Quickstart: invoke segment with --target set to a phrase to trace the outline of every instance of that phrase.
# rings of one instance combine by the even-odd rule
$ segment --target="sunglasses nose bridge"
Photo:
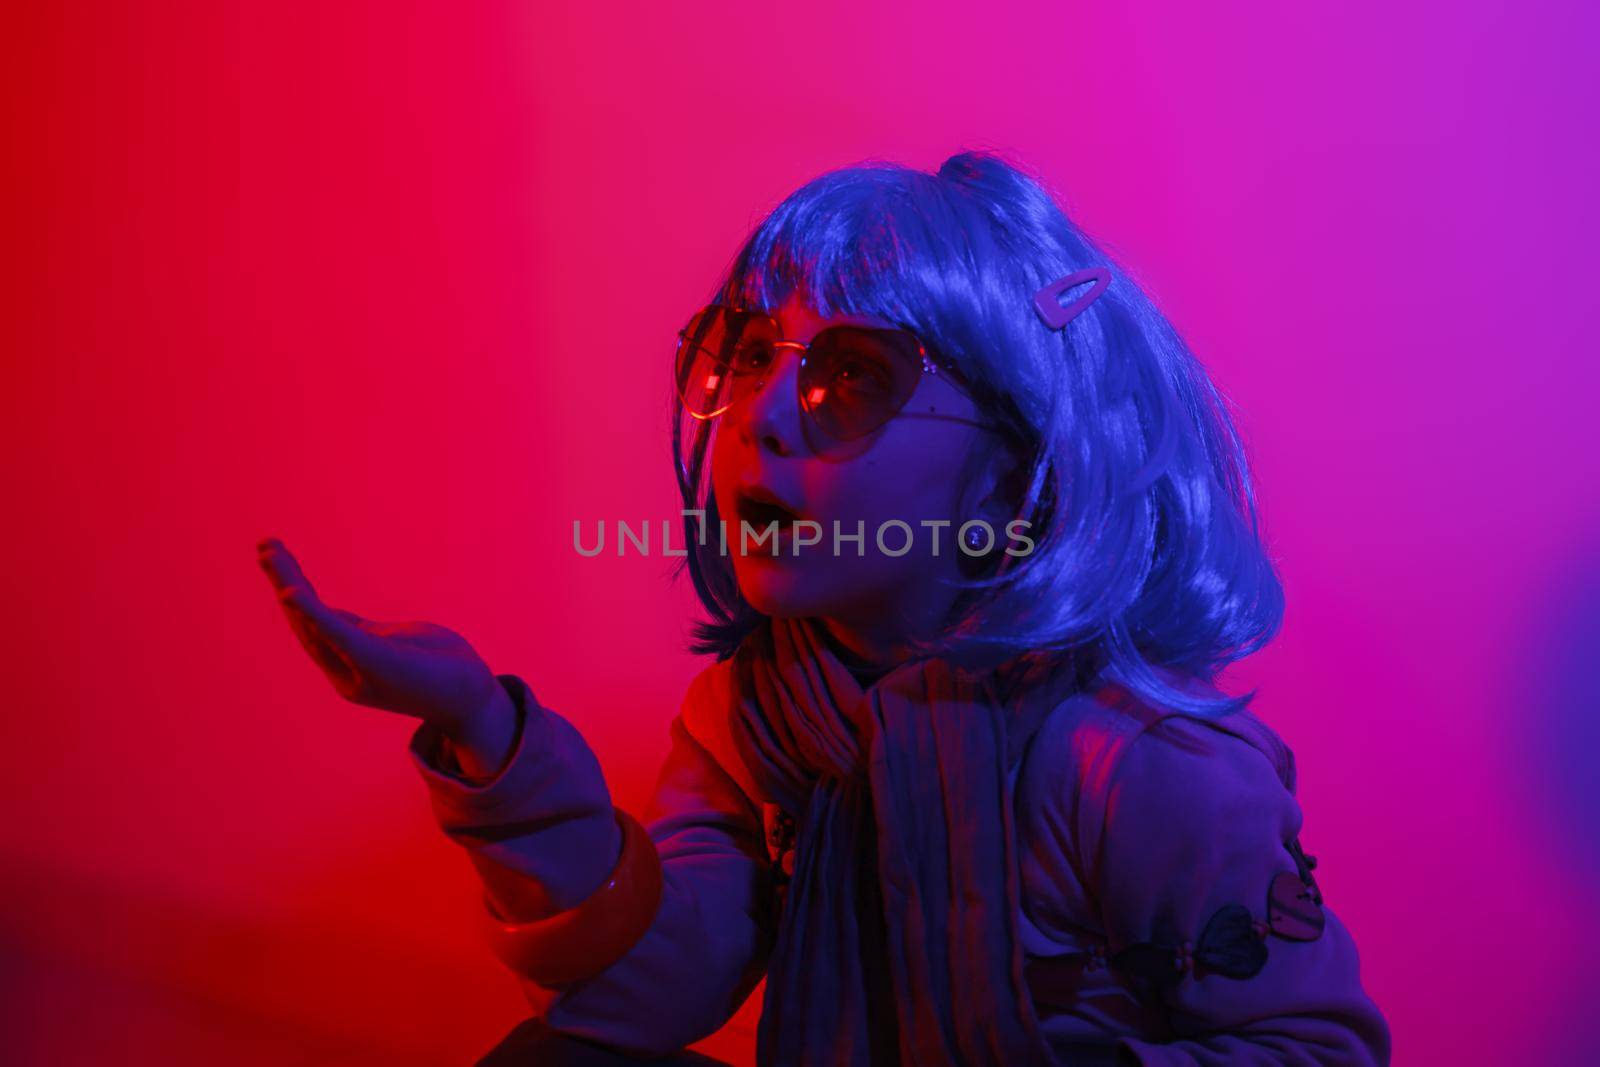
[[[752,393],[762,392],[767,382],[779,376],[781,372],[781,363],[775,359],[764,373],[758,377],[752,389]],[[808,348],[807,344],[796,341],[780,340],[769,343],[773,350],[785,348],[797,349],[799,353],[799,363],[803,365]]]

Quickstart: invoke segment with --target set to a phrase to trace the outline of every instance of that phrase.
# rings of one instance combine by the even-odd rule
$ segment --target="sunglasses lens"
[[[677,356],[676,379],[678,389],[687,410],[697,417],[708,418],[720,413],[749,393],[771,363],[775,330],[770,319],[765,316],[718,307],[711,307],[697,313],[682,332]]]
[[[922,370],[916,342],[904,332],[836,327],[820,332],[813,341],[799,376],[800,404],[816,426],[832,438],[843,441],[866,436],[893,418],[904,406],[916,388]]]

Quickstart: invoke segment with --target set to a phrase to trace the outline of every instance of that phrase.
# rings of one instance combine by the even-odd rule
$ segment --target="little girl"
[[[518,975],[545,1033],[641,1055],[667,1055],[718,1030],[765,975],[759,1064],[1387,1063],[1390,1032],[1361,985],[1353,938],[1323,901],[1303,847],[1291,751],[1216,680],[1222,668],[1269,642],[1282,620],[1282,591],[1260,539],[1247,461],[1221,396],[1168,322],[1035,180],[990,153],[962,153],[931,174],[881,163],[833,171],[798,189],[763,222],[678,339],[674,437],[689,573],[707,612],[693,649],[716,657],[693,681],[670,728],[672,745],[642,823],[613,806],[599,766],[578,730],[513,674],[494,675],[459,636],[428,623],[378,624],[322,604],[281,542],[262,541],[259,554],[299,638],[347,699],[422,719],[410,747],[443,829],[466,849],[484,882],[483,918],[497,953]]]

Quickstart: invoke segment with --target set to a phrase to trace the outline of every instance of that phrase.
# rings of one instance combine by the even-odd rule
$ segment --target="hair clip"
[[[1103,293],[1110,281],[1110,273],[1106,268],[1094,267],[1072,273],[1048,284],[1037,291],[1034,297],[1035,308],[1046,325],[1055,331],[1061,329]],[[1071,288],[1091,281],[1095,283],[1088,293],[1064,307],[1059,301],[1061,295]]]

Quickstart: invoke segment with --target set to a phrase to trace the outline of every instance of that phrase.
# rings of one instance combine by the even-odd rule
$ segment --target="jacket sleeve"
[[[534,1014],[552,1029],[646,1056],[674,1052],[716,1031],[732,1016],[762,977],[773,936],[770,875],[760,810],[685,728],[680,714],[670,726],[672,742],[643,821],[662,862],[662,898],[651,927],[618,962],[591,978],[559,989],[545,988],[525,975],[518,976]],[[501,675],[523,719],[511,756],[492,779],[463,778],[442,736],[431,726],[418,727],[409,753],[428,787],[434,814],[447,835],[466,850],[500,916],[516,922],[534,921],[576,905],[608,878],[618,859],[622,839],[603,774],[591,750],[572,723],[539,703],[520,677]]]
[[[1329,908],[1320,907],[1326,925],[1312,940],[1289,940],[1267,930],[1269,888],[1279,872],[1293,872],[1300,887],[1299,865],[1286,844],[1297,838],[1302,818],[1298,803],[1261,752],[1240,738],[1187,716],[1163,719],[1132,742],[1112,777],[1099,858],[1099,905],[1112,954],[1137,944],[1173,947],[1227,944],[1227,938],[1202,938],[1209,921],[1228,905],[1242,905],[1256,924],[1254,937],[1267,951],[1259,970],[1242,978],[1185,964],[1159,952],[1153,957],[1174,971],[1153,985],[1175,1040],[1159,1043],[1125,1037],[1119,1042],[1123,1058],[1146,1065],[1333,1064],[1388,1064],[1391,1040],[1387,1023],[1360,983],[1357,950],[1351,935]],[[1249,960],[1249,924],[1234,908],[1234,929]]]

